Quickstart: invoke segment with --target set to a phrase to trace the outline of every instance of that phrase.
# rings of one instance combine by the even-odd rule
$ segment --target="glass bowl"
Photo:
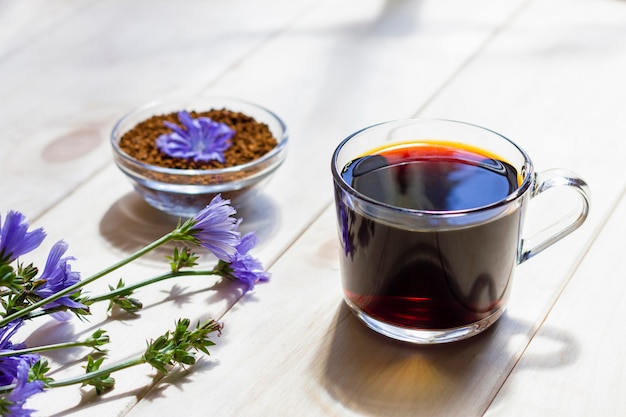
[[[169,214],[182,217],[191,217],[206,206],[216,194],[221,194],[223,198],[230,199],[234,206],[240,206],[254,196],[285,159],[288,139],[286,125],[277,115],[261,106],[238,99],[219,97],[199,97],[191,99],[148,103],[121,118],[115,125],[111,134],[111,141],[116,165],[129,179],[137,192],[152,206]],[[183,110],[200,112],[213,109],[224,109],[245,114],[266,125],[278,143],[272,150],[253,161],[230,167],[211,169],[189,169],[169,168],[148,164],[132,157],[121,148],[119,143],[124,134],[141,122],[153,116],[174,113]]]

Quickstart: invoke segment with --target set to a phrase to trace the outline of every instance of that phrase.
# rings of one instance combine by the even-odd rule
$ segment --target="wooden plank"
[[[626,360],[623,354],[623,346],[626,341],[626,330],[623,325],[623,319],[626,315],[626,306],[623,301],[626,294],[626,286],[623,269],[619,268],[618,260],[623,256],[623,236],[626,229],[626,187],[620,200],[601,233],[521,358],[486,414],[488,416],[510,416],[565,415],[569,416],[620,415],[626,410],[626,401],[623,396],[623,387],[626,380]]]
[[[72,15],[79,12],[82,8],[90,6],[83,2],[72,0],[65,0],[50,2],[43,0],[32,0],[28,2],[23,2],[12,0],[1,0],[0,5],[0,63],[11,54],[28,47],[30,43],[35,42],[38,37],[43,36],[55,26],[60,26]]]

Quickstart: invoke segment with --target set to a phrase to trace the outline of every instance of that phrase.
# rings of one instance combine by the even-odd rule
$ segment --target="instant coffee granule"
[[[153,116],[139,123],[123,135],[119,143],[120,148],[131,157],[146,164],[169,168],[203,170],[225,168],[239,165],[256,160],[277,146],[277,142],[266,124],[258,122],[253,118],[245,114],[224,109],[213,109],[203,112],[189,111],[192,118],[207,117],[214,121],[223,123],[234,129],[235,133],[230,140],[231,146],[224,152],[225,164],[217,161],[194,161],[193,159],[175,158],[161,152],[156,145],[156,140],[160,135],[171,133],[170,129],[163,124],[165,120],[183,127],[178,119],[177,113],[172,113]]]

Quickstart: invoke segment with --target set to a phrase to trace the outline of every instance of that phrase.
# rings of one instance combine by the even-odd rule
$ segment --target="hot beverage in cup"
[[[489,130],[460,122],[418,119],[384,123],[360,131],[343,141],[333,155],[333,170],[341,250],[342,279],[345,299],[350,308],[370,327],[390,337],[417,343],[436,343],[462,339],[480,332],[497,320],[505,309],[515,265],[529,258],[576,228],[584,221],[588,210],[588,187],[575,174],[549,171],[540,180],[526,154],[511,141]],[[551,238],[530,249],[524,248],[521,233],[526,203],[535,195],[558,184],[569,186],[580,193],[582,204],[576,221],[560,223]]]

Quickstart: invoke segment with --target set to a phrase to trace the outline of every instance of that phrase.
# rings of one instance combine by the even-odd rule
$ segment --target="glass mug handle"
[[[535,174],[535,183],[532,192],[531,199],[552,188],[564,186],[569,187],[578,192],[581,199],[581,207],[576,218],[571,221],[563,218],[548,228],[549,236],[540,242],[534,244],[528,239],[522,239],[520,255],[518,260],[518,264],[524,262],[558,241],[581,226],[588,216],[590,204],[590,192],[589,187],[585,181],[576,174],[570,171],[563,169],[551,169]],[[529,250],[525,247],[532,245]]]

